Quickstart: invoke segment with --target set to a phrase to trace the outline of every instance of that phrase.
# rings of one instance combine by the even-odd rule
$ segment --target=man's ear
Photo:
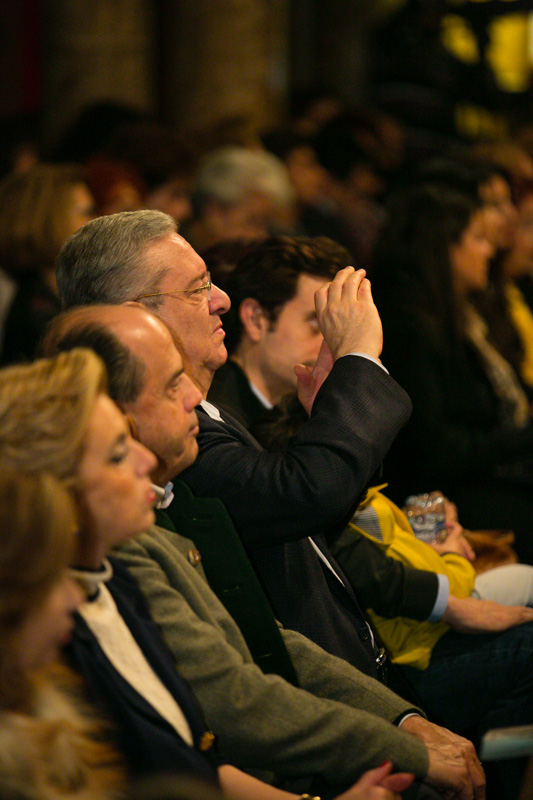
[[[134,439],[138,441],[138,431],[137,426],[133,417],[129,412],[124,412],[124,416],[131,436]]]
[[[257,343],[263,338],[264,334],[268,329],[268,320],[260,304],[254,298],[246,298],[241,303],[239,310],[239,316],[246,335],[252,343]]]

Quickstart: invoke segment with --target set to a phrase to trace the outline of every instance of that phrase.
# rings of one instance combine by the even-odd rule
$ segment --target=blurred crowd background
[[[313,0],[5,0],[0,9],[3,58],[0,62],[0,247],[3,362],[30,355],[40,332],[59,307],[53,265],[62,241],[92,216],[146,207],[167,211],[179,221],[182,233],[201,254],[223,240],[276,234],[327,235],[347,248],[355,264],[371,271],[374,245],[386,221],[388,193],[405,183],[422,162],[435,157],[488,160],[506,170],[513,193],[524,195],[533,175],[532,77],[533,73],[533,13],[530,0],[340,0],[330,4]]]
[[[117,212],[156,208],[177,220],[180,233],[205,260],[214,284],[229,292],[235,311],[223,317],[231,365],[239,364],[239,279],[247,299],[246,270],[256,263],[270,276],[269,248],[283,253],[297,277],[312,274],[308,262],[320,261],[319,279],[348,264],[367,269],[384,328],[383,362],[412,398],[413,414],[385,458],[388,497],[401,504],[407,495],[439,488],[461,508],[461,520],[468,528],[503,531],[516,546],[515,559],[533,565],[533,179],[533,0],[69,0],[0,0],[0,366],[34,359],[44,330],[61,309],[54,264],[65,241],[92,218]],[[288,397],[279,419],[269,417],[262,436],[273,450],[277,430],[286,439],[303,422],[289,405],[296,383],[291,352],[280,334],[273,348],[282,392],[267,399],[269,409]],[[269,311],[267,333],[275,332],[286,297]],[[311,337],[319,334],[310,309]],[[211,278],[194,292],[211,289]]]

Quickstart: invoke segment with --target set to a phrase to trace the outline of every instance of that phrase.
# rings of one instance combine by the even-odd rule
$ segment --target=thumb
[[[369,788],[373,786],[381,785],[382,781],[388,776],[392,768],[392,762],[388,760],[376,768],[365,772],[357,782],[356,786],[360,789],[365,788]]]
[[[451,541],[460,539],[462,535],[462,529],[458,527],[456,523],[452,523],[450,527],[448,528],[448,532],[447,539]]]
[[[361,282],[358,292],[358,299],[365,300],[373,301],[370,279],[364,278]]]
[[[294,366],[294,372],[299,382],[300,386],[305,387],[310,386],[313,378],[313,374],[312,369],[308,366],[302,364],[298,364]]]

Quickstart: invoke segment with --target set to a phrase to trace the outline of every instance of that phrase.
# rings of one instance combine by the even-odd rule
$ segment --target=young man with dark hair
[[[243,257],[227,277],[226,289],[233,303],[224,320],[226,333],[225,343],[230,357],[225,365],[216,371],[208,395],[208,400],[228,410],[248,428],[263,411],[277,404],[282,396],[297,389],[296,364],[312,367],[317,360],[323,339],[318,323],[314,303],[315,292],[332,279],[339,270],[349,265],[351,259],[347,250],[326,237],[272,237],[258,244]]]

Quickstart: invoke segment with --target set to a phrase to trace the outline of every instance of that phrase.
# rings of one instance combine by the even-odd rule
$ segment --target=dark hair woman
[[[376,251],[373,289],[384,327],[383,362],[412,398],[413,416],[387,456],[386,469],[390,494],[401,503],[407,494],[437,487],[457,502],[468,527],[512,527],[521,561],[533,563],[533,540],[531,536],[533,465],[533,433],[529,403],[516,372],[489,340],[487,326],[471,302],[472,297],[486,289],[493,246],[487,237],[484,201],[443,185],[417,184],[400,193],[391,204],[389,219]]]

